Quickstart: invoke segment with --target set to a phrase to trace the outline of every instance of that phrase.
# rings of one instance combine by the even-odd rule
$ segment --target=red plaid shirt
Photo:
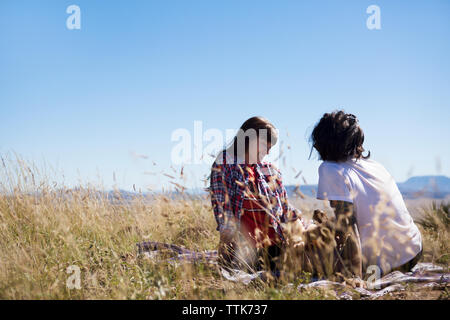
[[[217,230],[221,231],[227,229],[240,230],[240,220],[243,209],[243,201],[245,192],[249,192],[249,174],[245,164],[239,164],[235,161],[231,163],[226,163],[226,151],[223,151],[223,162],[215,161],[212,167],[210,179],[210,185],[211,201],[218,227]],[[269,163],[258,163],[254,166],[255,180],[259,195],[266,207],[266,212],[269,216],[269,221],[282,240],[284,239],[282,232],[281,224],[301,218],[301,212],[290,205],[288,201],[287,193],[283,185],[282,180],[281,172]]]

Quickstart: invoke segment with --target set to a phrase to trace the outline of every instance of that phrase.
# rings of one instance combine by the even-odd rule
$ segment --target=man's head
[[[363,149],[364,135],[363,131],[359,126],[357,118],[352,114],[345,113],[344,111],[337,111],[330,113],[325,113],[318,123],[316,125],[311,135],[312,146],[317,150],[322,160],[329,161],[342,162],[352,158],[369,158],[370,152],[367,156],[363,156],[364,148]]]

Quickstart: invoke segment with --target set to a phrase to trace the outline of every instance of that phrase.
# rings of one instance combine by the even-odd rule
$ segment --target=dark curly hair
[[[312,144],[312,148],[315,148],[319,153],[321,160],[328,161],[341,162],[346,161],[351,158],[362,158],[366,159],[370,157],[370,150],[366,156],[361,155],[365,151],[363,147],[364,138],[364,134],[358,123],[358,119],[352,114],[345,113],[345,112],[341,110],[330,113],[325,113],[323,116],[313,129],[310,140]]]

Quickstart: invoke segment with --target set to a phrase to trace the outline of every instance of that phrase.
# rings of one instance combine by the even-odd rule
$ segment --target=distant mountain
[[[427,197],[425,198],[442,199],[450,195],[450,178],[443,176],[418,176],[409,178],[406,182],[397,183],[399,189],[405,199],[420,198]],[[97,191],[89,193],[91,196],[104,197],[113,202],[122,203],[126,203],[131,201],[137,197],[144,197],[147,201],[151,201],[159,195],[163,195],[171,199],[201,199],[208,194],[207,190],[202,188],[188,189],[184,192],[176,191],[154,192],[147,192],[141,193],[123,190],[107,191]],[[286,188],[289,197],[298,197],[302,195],[315,198],[317,193],[317,185],[306,185],[298,186],[288,185]],[[67,192],[63,192],[65,197]]]
[[[443,176],[417,176],[409,178],[407,181],[401,183],[397,183],[397,185],[404,198],[410,199],[415,198],[425,197],[427,198],[442,199],[450,195],[450,178]],[[300,193],[311,197],[315,197],[317,192],[317,185],[303,185],[298,188],[295,186],[286,186],[287,191],[289,196],[299,196]]]
[[[406,181],[402,183],[397,183],[398,187],[402,194],[406,198],[411,198],[424,197],[440,199],[445,197],[450,194],[450,178],[443,176],[418,176],[416,177],[411,177]]]

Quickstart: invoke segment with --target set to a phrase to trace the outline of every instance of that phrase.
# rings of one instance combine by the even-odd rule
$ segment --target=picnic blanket
[[[363,299],[374,299],[393,292],[405,290],[407,285],[411,283],[418,285],[419,289],[435,289],[450,286],[450,273],[442,267],[431,263],[418,263],[411,272],[405,273],[398,271],[392,272],[375,281],[368,283],[368,289],[360,288],[354,288],[346,284],[323,279],[314,279],[309,283],[301,284],[296,287],[299,292],[313,288],[325,289],[334,292],[337,299],[352,299],[356,295]],[[150,241],[137,243],[138,250],[138,254],[152,259],[164,259],[171,263],[200,263],[217,264],[218,256],[217,250],[197,251],[192,250],[176,245]],[[262,277],[263,272],[249,273],[242,270],[220,268],[222,276],[229,281],[240,282],[247,285],[252,281]]]

